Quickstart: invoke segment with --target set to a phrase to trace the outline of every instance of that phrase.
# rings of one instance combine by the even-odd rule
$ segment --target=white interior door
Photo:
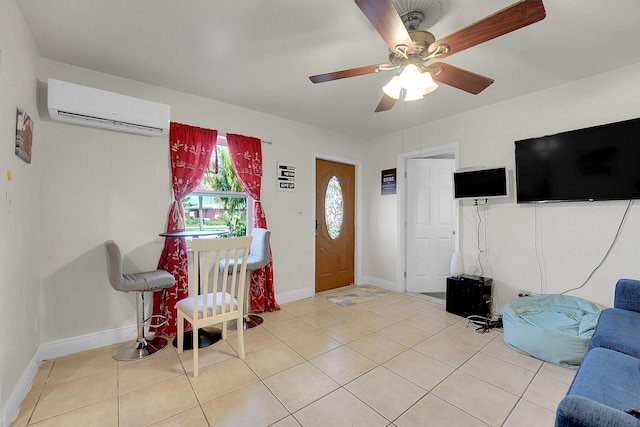
[[[455,248],[454,232],[455,204],[452,187],[452,174],[455,168],[455,159],[407,159],[406,244],[406,291],[411,292],[446,292],[446,277],[449,276],[450,261]]]

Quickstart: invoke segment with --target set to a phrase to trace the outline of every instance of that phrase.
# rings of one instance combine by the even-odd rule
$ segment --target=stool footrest
[[[167,320],[166,316],[160,315],[152,315],[147,318],[143,320],[142,325],[145,327],[151,327],[158,328],[168,324],[168,320]],[[162,323],[152,323],[150,322],[154,319],[160,319]]]
[[[160,337],[154,337],[152,338],[146,338],[138,339],[134,341],[130,341],[122,344],[114,351],[112,355],[114,359],[124,361],[137,360],[152,356],[158,353],[167,346],[168,342],[167,339]]]

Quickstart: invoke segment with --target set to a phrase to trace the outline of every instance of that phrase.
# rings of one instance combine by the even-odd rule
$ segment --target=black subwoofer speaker
[[[447,278],[446,311],[455,314],[465,317],[473,315],[477,315],[485,317],[491,313],[492,279],[480,276],[464,275]]]

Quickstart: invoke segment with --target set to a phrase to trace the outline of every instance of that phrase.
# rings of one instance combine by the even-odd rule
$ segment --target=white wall
[[[0,406],[4,408],[14,388],[25,371],[40,342],[36,326],[38,316],[39,294],[38,258],[39,248],[39,210],[42,205],[40,197],[40,170],[43,158],[41,148],[43,131],[36,107],[36,81],[39,62],[39,52],[14,1],[0,1],[0,318],[3,326],[0,331]],[[25,163],[14,154],[17,108],[23,108],[34,120],[32,155],[32,164]],[[0,425],[6,421],[4,411],[0,415]],[[10,208],[7,207],[7,198],[11,199]],[[12,180],[7,179],[10,171]]]
[[[118,329],[129,330],[134,323],[134,297],[113,291],[106,280],[103,240],[114,238],[123,248],[126,269],[155,268],[162,245],[153,241],[165,225],[170,198],[168,141],[51,122],[38,112],[37,90],[51,77],[171,104],[173,121],[254,136],[274,142],[264,147],[263,203],[272,237],[276,293],[281,303],[313,293],[314,153],[362,163],[360,227],[363,231],[361,276],[377,284],[395,284],[398,233],[397,196],[380,196],[380,170],[396,167],[398,153],[459,142],[461,166],[506,164],[513,171],[513,140],[640,116],[640,100],[630,94],[638,93],[640,64],[412,129],[366,141],[206,99],[42,59],[14,1],[0,3],[0,138],[3,142],[0,163],[0,318],[8,327],[0,329],[0,400],[5,424],[9,407],[21,381],[28,386],[39,346]],[[579,285],[599,262],[612,239],[626,205],[622,202],[583,203],[544,205],[537,208],[518,205],[512,200],[491,202],[487,208],[489,260],[499,307],[515,296],[518,289],[557,292]],[[578,295],[610,306],[614,282],[619,277],[640,277],[640,269],[634,258],[638,251],[639,207],[633,206],[619,241],[604,266]],[[24,108],[35,118],[33,164],[27,165],[13,154],[16,107]],[[461,247],[468,269],[476,258],[475,209],[463,203],[461,214]],[[292,193],[276,191],[276,162],[289,161],[297,165],[296,191]],[[537,225],[542,275],[532,246]],[[12,198],[10,213],[5,207],[6,194]]]
[[[405,131],[403,137],[398,133],[381,137],[371,142],[376,149],[369,160],[365,181],[379,179],[380,170],[394,167],[398,153],[453,143],[460,143],[460,167],[506,165],[510,170],[511,190],[514,195],[514,141],[563,131],[633,118],[640,116],[640,99],[629,95],[640,91],[640,64],[438,121]],[[517,205],[513,195],[510,199],[490,201],[486,208],[487,242],[491,272],[484,275],[494,277],[497,309],[516,296],[519,289],[551,293],[561,292],[581,285],[604,256],[615,234],[626,207],[626,202],[565,203],[533,205]],[[623,277],[640,278],[640,265],[635,258],[639,248],[640,208],[636,202],[632,207],[619,240],[605,263],[585,286],[572,294],[606,305],[613,304],[613,287],[617,279]],[[397,230],[396,196],[383,196],[370,188],[368,206],[372,214],[367,235],[371,236],[364,259],[364,270],[382,281],[393,281],[396,276]],[[474,267],[477,255],[476,210],[469,201],[461,204],[461,248],[467,273]],[[537,233],[539,268],[534,246]]]
[[[121,245],[126,259],[125,267],[143,269],[155,268],[162,246],[153,239],[165,226],[170,197],[170,175],[167,139],[150,138],[53,122],[42,114],[42,228],[41,249],[42,283],[41,316],[41,342],[45,343],[132,325],[134,321],[134,298],[114,291],[107,282],[103,241],[112,238]],[[281,302],[313,294],[313,258],[313,151],[358,161],[363,145],[362,141],[309,126],[213,101],[43,59],[40,78],[44,82],[50,77],[170,104],[172,121],[254,136],[274,143],[263,144],[264,170],[262,199],[272,237],[276,296]],[[276,191],[276,166],[278,161],[288,161],[296,165],[296,189],[293,193]]]

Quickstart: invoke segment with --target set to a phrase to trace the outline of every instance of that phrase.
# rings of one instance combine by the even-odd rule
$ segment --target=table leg
[[[216,328],[212,328],[208,330],[202,328],[198,330],[198,348],[204,348],[209,346],[221,340],[222,335],[220,330]],[[183,350],[193,350],[193,331],[188,331],[184,333],[184,339]],[[173,341],[173,345],[177,348],[177,336]]]

